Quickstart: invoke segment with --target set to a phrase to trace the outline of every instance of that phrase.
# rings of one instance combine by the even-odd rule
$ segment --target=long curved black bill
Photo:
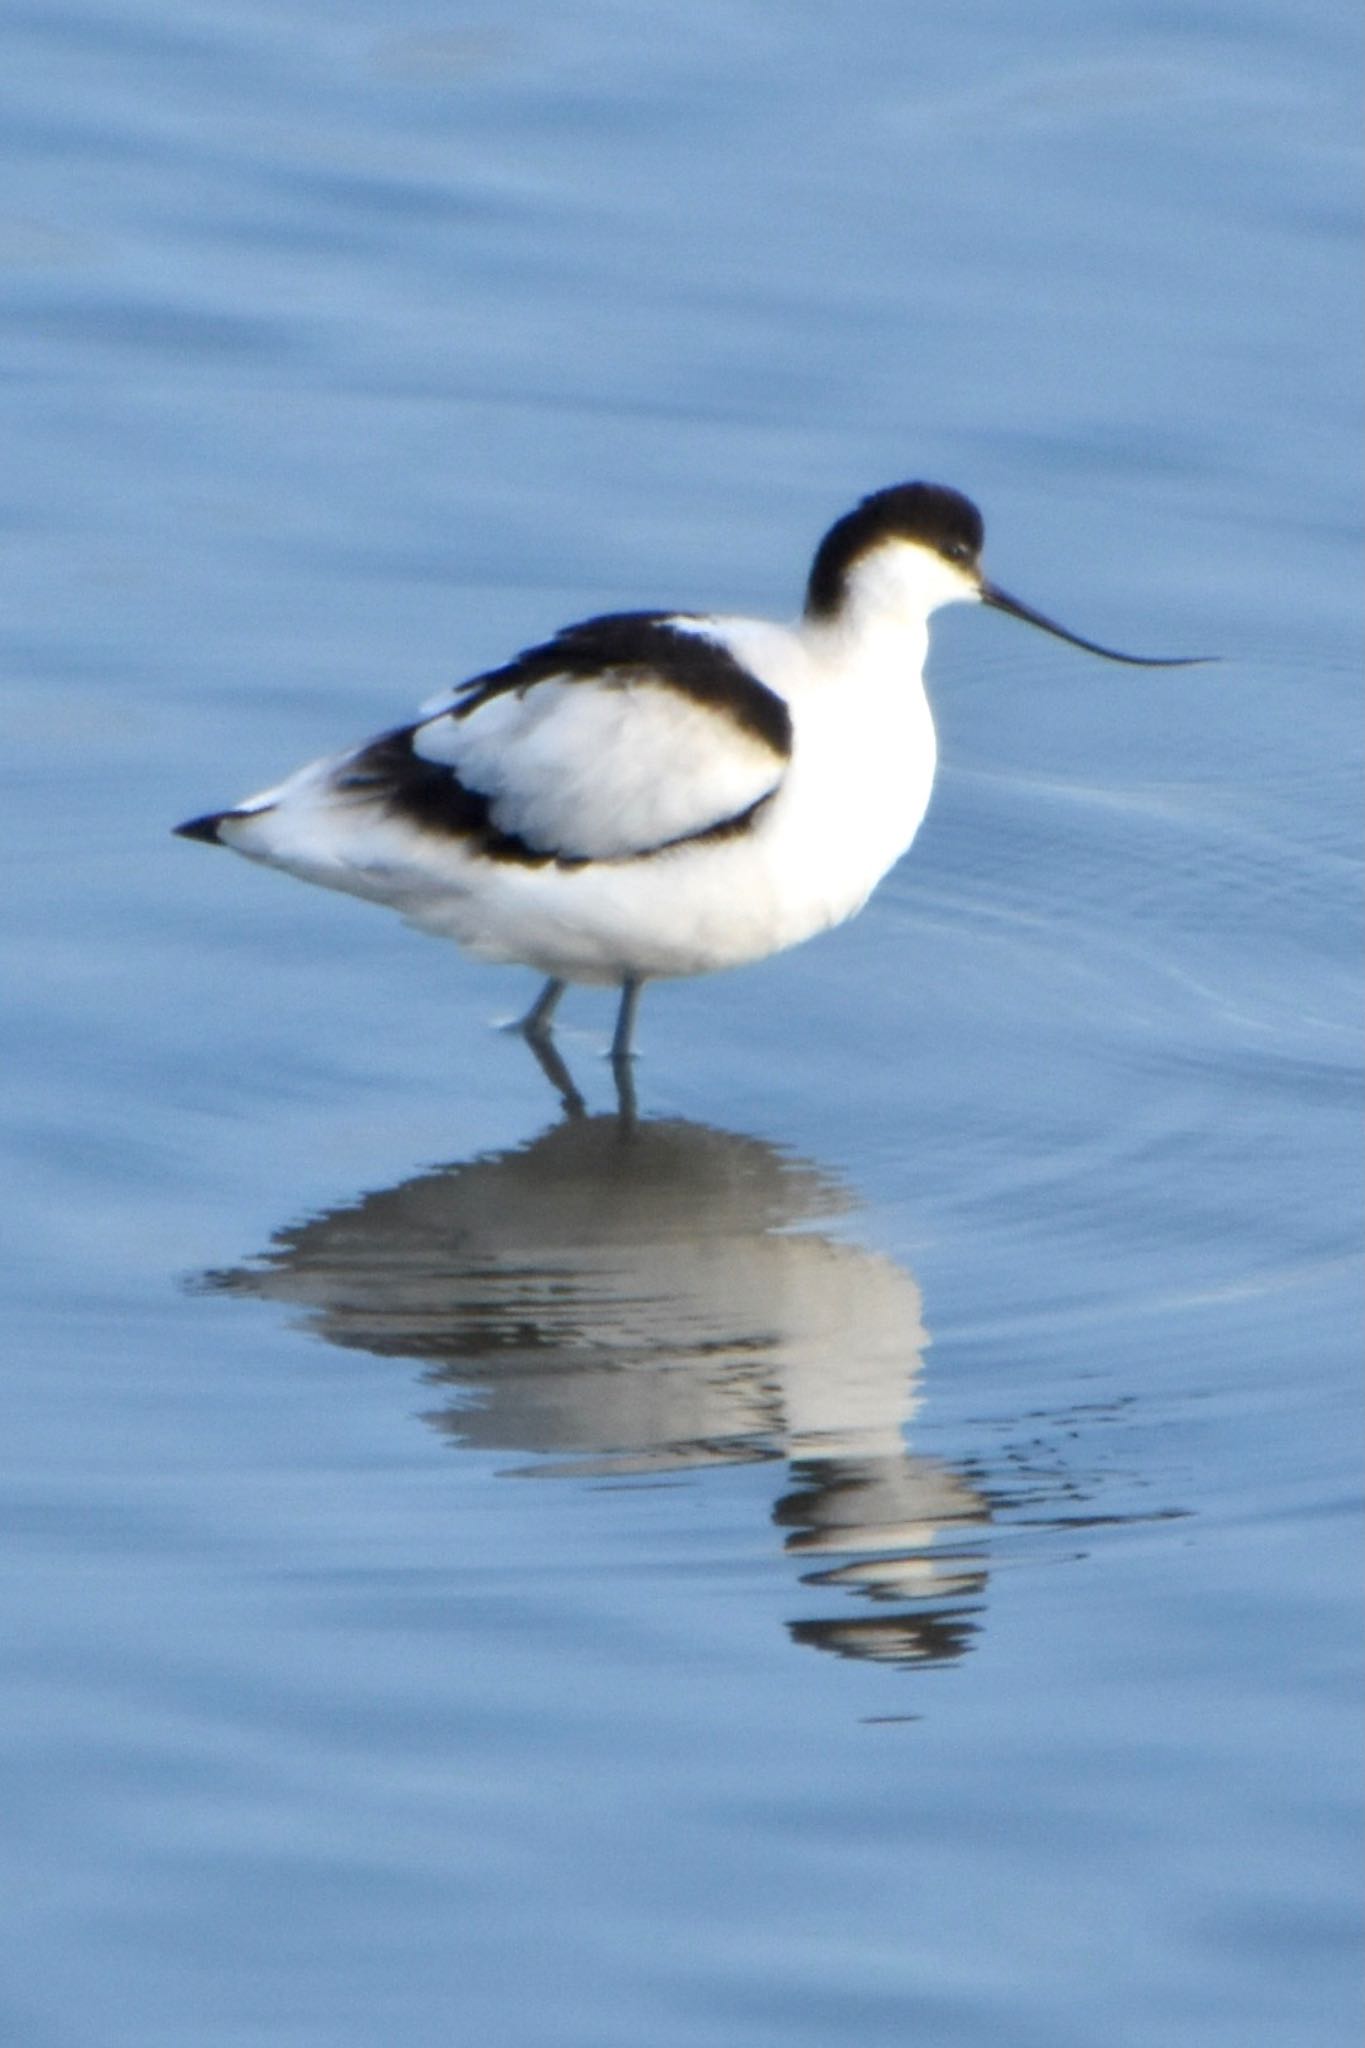
[[[983,579],[980,588],[981,602],[993,608],[998,609],[1081,649],[1111,661],[1131,665],[1159,667],[1199,665],[1208,661],[1213,657],[1153,657],[1129,654],[1109,648],[1075,634]]]

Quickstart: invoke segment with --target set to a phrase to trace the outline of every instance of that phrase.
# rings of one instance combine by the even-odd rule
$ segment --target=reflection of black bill
[[[988,606],[1002,611],[1079,648],[1111,661],[1131,665],[1155,667],[1169,667],[1199,665],[1209,657],[1152,657],[1129,654],[1109,648],[1074,633],[1013,597],[995,585],[983,580],[980,589],[981,601]]]

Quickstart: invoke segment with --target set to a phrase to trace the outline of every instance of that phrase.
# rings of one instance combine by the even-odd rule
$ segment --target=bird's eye
[[[947,559],[955,563],[967,563],[971,558],[971,551],[964,542],[952,542],[945,545],[943,553]]]

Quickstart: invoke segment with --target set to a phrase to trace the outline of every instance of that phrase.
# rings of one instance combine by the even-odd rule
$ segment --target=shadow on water
[[[836,1611],[788,1623],[793,1640],[849,1657],[914,1666],[960,1658],[982,1623],[987,1576],[984,1525],[1019,1504],[1020,1469],[1007,1456],[1000,1480],[907,1449],[927,1343],[918,1284],[901,1264],[832,1232],[860,1205],[851,1190],[825,1170],[764,1140],[676,1119],[640,1119],[628,1093],[616,1115],[588,1115],[570,1101],[565,1119],[518,1148],[431,1170],[280,1231],[255,1262],[202,1276],[200,1287],[291,1304],[314,1332],[340,1347],[420,1362],[425,1382],[445,1397],[424,1419],[463,1446],[530,1456],[515,1475],[621,1480],[746,1462],[782,1468],[771,1516],[804,1587],[831,1597]]]

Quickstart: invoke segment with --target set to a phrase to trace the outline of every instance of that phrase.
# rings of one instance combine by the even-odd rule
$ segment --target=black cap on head
[[[984,527],[980,512],[968,498],[949,487],[913,481],[875,492],[835,523],[819,545],[809,577],[805,607],[808,618],[830,618],[839,612],[846,594],[848,573],[857,560],[888,538],[911,540],[965,566],[975,565],[983,543]]]

